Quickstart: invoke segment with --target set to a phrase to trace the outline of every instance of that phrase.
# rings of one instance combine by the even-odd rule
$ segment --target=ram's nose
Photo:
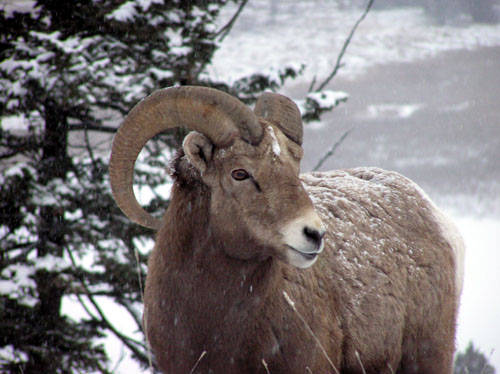
[[[288,262],[298,267],[305,268],[310,266],[317,260],[317,256],[323,251],[325,230],[321,220],[314,210],[310,209],[304,214],[286,224],[281,231],[287,250],[287,256]]]
[[[303,233],[309,242],[311,242],[318,250],[318,251],[323,248],[323,238],[325,234],[326,231],[322,226],[318,228],[314,227],[307,226],[303,228]]]

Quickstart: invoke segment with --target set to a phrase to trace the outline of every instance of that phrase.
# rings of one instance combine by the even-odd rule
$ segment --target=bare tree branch
[[[317,91],[321,91],[331,80],[337,73],[339,69],[343,67],[342,59],[347,49],[356,30],[359,25],[364,19],[370,10],[375,0],[369,0],[367,5],[364,11],[360,17],[354,25],[351,30],[343,45],[341,50],[337,57],[337,60],[333,69],[329,76],[320,84],[318,88],[313,90],[313,83],[310,87],[309,92]]]
[[[315,84],[316,84],[316,82],[317,76],[315,75],[312,80],[308,90],[308,92],[312,92]]]
[[[114,133],[117,131],[117,127],[101,125],[97,125],[89,123],[83,123],[79,124],[70,124],[69,126],[69,130],[72,131],[86,131],[90,130],[93,131],[97,131],[109,133]]]
[[[248,0],[244,0],[240,5],[235,13],[226,25],[225,25],[219,30],[214,34],[213,39],[218,41],[219,43],[223,41],[225,37],[229,34],[237,19],[241,13],[246,4],[247,4]],[[201,64],[197,69],[193,69],[194,71],[192,75],[192,80],[189,84],[199,84],[197,81],[199,76],[205,69],[207,65],[212,59],[213,53],[214,55],[215,50],[213,50],[210,55],[210,58],[206,59],[206,61]]]
[[[87,150],[87,154],[88,153],[93,165],[94,169],[96,169],[96,159],[95,159],[91,143],[89,137],[89,130],[85,128],[84,132],[85,146]]]
[[[340,145],[342,144],[345,139],[353,129],[352,127],[351,129],[347,130],[333,145],[327,153],[321,158],[313,169],[313,171],[318,171],[318,170],[328,158],[332,156]]]
[[[228,23],[224,26],[218,31],[217,31],[215,35],[219,42],[222,42],[224,39],[229,33],[234,25],[234,24],[241,13],[246,4],[247,4],[248,0],[244,0],[240,5],[238,9]]]

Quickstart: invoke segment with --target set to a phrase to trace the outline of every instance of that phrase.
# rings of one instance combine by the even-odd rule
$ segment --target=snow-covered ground
[[[460,351],[464,349],[471,339],[491,361],[498,372],[500,369],[500,293],[496,286],[500,285],[500,272],[498,272],[498,264],[500,264],[500,219],[487,218],[483,219],[463,217],[453,217],[464,238],[467,247],[464,288],[461,303],[458,325],[457,341]]]

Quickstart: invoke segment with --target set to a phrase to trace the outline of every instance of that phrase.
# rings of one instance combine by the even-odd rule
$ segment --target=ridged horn
[[[200,132],[209,138],[213,144],[219,147],[229,146],[237,136],[254,145],[261,141],[263,134],[262,128],[253,112],[244,104],[236,98],[221,91],[205,87],[183,86],[157,90],[137,104],[129,113],[118,130],[113,140],[109,169],[113,197],[123,213],[133,221],[143,226],[158,230],[162,222],[144,210],[137,201],[132,187],[135,162],[141,150],[148,141],[156,135],[168,129],[182,127]]]
[[[279,94],[266,92],[259,97],[254,109],[254,113],[259,117],[261,117],[279,127],[287,137],[299,145],[302,145],[303,137],[303,126],[300,112],[296,104],[290,99],[285,96]]]

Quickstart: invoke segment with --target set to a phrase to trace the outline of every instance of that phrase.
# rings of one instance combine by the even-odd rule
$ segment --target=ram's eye
[[[231,174],[232,178],[238,181],[241,181],[249,178],[249,175],[247,171],[243,169],[236,169],[231,172]]]

